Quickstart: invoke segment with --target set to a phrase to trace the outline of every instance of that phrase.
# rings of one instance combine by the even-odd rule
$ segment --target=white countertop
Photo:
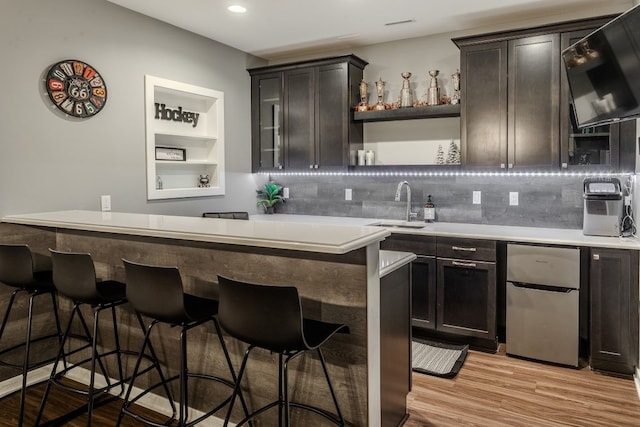
[[[380,250],[379,263],[380,267],[379,274],[380,278],[381,278],[403,266],[411,262],[417,258],[416,254],[408,252],[392,251],[384,250]]]
[[[436,222],[432,223],[416,222],[416,224],[424,224],[424,228],[407,228],[393,227],[387,228],[394,233],[421,235],[433,235],[449,237],[476,238],[517,242],[579,246],[640,250],[640,239],[633,237],[612,237],[590,236],[583,235],[582,230],[576,229],[564,229],[533,227],[505,226],[496,225]],[[355,218],[323,216],[280,214],[273,215],[252,215],[251,220],[262,221],[294,223],[346,224],[360,226],[382,223],[403,224],[402,220],[388,220],[368,218]]]
[[[257,220],[252,221],[128,213],[71,210],[67,211],[11,215],[4,217],[2,221],[8,223],[122,234],[178,239],[302,251],[336,254],[343,254],[385,239],[390,233],[388,229],[377,227],[363,227],[359,224],[313,221],[282,221],[270,222]]]

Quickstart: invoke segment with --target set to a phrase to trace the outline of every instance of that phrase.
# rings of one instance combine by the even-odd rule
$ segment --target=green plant
[[[265,209],[273,207],[279,203],[284,203],[285,199],[280,195],[282,188],[283,187],[273,182],[269,182],[264,185],[262,189],[256,190],[258,199],[261,199],[257,203],[258,206],[263,206]]]

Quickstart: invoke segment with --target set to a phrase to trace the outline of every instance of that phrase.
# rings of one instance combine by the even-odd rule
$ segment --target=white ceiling
[[[265,59],[273,59],[313,51],[354,47],[433,34],[458,31],[549,17],[549,22],[554,22],[553,17],[587,9],[596,11],[605,7],[623,11],[634,3],[629,0],[388,0],[130,0],[107,0],[113,3],[185,29]],[[226,9],[231,4],[244,5],[248,11],[244,14],[234,14]],[[402,24],[385,25],[400,21],[410,21]]]

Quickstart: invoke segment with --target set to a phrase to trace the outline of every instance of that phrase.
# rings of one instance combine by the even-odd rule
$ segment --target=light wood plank
[[[413,373],[413,389],[408,398],[410,417],[405,427],[473,426],[478,427],[549,427],[568,426],[583,427],[588,426],[599,427],[608,426],[625,427],[640,426],[640,402],[633,380],[605,375],[592,371],[586,366],[575,369],[534,362],[506,356],[502,345],[497,355],[470,351],[461,372],[453,379],[445,379]]]

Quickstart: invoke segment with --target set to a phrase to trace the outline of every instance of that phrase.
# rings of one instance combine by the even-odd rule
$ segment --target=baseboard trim
[[[49,364],[33,370],[29,371],[27,377],[27,387],[47,380],[50,375],[54,364]],[[17,391],[21,390],[23,377],[22,374],[0,382],[0,398],[3,398]]]
[[[145,396],[135,403],[152,411],[168,416],[172,415],[167,403],[167,399],[150,393]],[[22,374],[7,380],[0,382],[0,398],[4,397],[21,389],[22,385]],[[53,364],[30,371],[27,378],[27,382],[28,386],[47,380],[51,374]],[[76,367],[70,371],[65,377],[85,385],[89,385],[90,373],[88,369],[80,367]],[[224,427],[224,420],[215,416],[211,416],[199,424],[199,426],[206,427]],[[96,374],[95,381],[96,388],[106,385],[106,381],[102,375]],[[202,411],[196,410],[191,408],[189,411],[193,419],[203,415]],[[143,391],[135,386],[132,392],[135,395]],[[111,392],[112,395],[118,395],[117,389]],[[235,426],[235,424],[229,423],[229,426]],[[109,380],[115,382],[114,378]]]

